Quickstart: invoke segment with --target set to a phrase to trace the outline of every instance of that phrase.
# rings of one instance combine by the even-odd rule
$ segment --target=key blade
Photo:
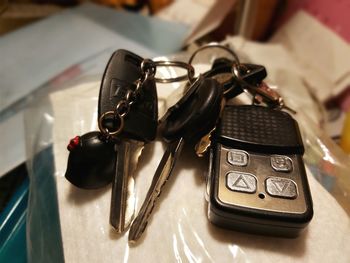
[[[203,157],[208,150],[211,144],[211,136],[215,128],[213,128],[209,133],[203,136],[200,140],[195,146],[195,150],[198,157]]]
[[[207,134],[203,136],[200,140],[195,146],[195,150],[198,157],[203,157],[208,150],[211,144],[211,137],[214,132],[216,128],[216,126],[222,115],[224,108],[226,104],[226,100],[223,96],[220,107],[220,112],[218,117],[215,123],[213,128]]]
[[[285,109],[289,111],[294,114],[297,112],[286,105],[285,104],[284,100],[282,97],[277,91],[271,88],[264,82],[263,82],[259,84],[259,85],[256,89],[256,93],[255,100],[259,103],[260,103],[265,100],[265,103],[270,106],[281,109]]]
[[[136,242],[140,238],[144,231],[147,225],[148,221],[153,209],[155,202],[160,194],[163,187],[171,174],[177,159],[181,152],[184,142],[183,138],[180,139],[169,144],[158,166],[147,194],[145,199],[137,216],[133,222],[130,228],[129,235],[129,242]]]
[[[144,147],[144,142],[135,140],[124,140],[119,144],[117,146],[117,151],[116,174],[113,182],[112,189],[110,216],[110,224],[115,228],[118,233],[121,233],[130,226],[135,213],[135,205],[136,201],[135,194],[135,185],[134,174],[136,170],[138,161]]]

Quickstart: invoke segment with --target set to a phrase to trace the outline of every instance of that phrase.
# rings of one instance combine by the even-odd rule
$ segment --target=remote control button
[[[294,181],[291,180],[286,178],[274,177],[270,177],[266,179],[266,190],[268,194],[274,197],[277,197],[295,199],[297,196],[297,187]]]
[[[278,172],[290,172],[293,170],[293,166],[292,161],[289,157],[280,155],[274,155],[272,156],[271,157],[271,165],[274,170]]]
[[[237,166],[247,166],[248,162],[248,153],[244,152],[245,151],[235,150],[229,150],[227,154],[227,159],[230,164]]]
[[[227,174],[226,179],[226,184],[227,188],[233,191],[244,192],[249,193],[253,193],[256,191],[257,185],[257,181],[254,175],[246,173],[236,172],[231,172]]]

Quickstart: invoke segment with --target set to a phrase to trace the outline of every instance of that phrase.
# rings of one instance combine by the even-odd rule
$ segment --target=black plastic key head
[[[257,85],[263,81],[267,76],[267,72],[266,69],[263,65],[253,64],[248,64],[244,63],[239,66],[241,76],[244,81],[249,83],[251,85]]]
[[[114,177],[116,156],[115,147],[114,143],[103,140],[100,132],[89,132],[89,133],[73,138],[68,145],[69,155],[67,169],[65,176],[72,184],[80,188],[89,189],[94,189],[102,187],[110,183]]]
[[[142,77],[141,64],[144,59],[137,55],[126,50],[117,50],[111,57],[106,67],[101,84],[99,97],[98,110],[98,118],[100,118],[104,113],[115,110],[119,102],[126,99],[128,91],[135,91],[136,87],[136,81]],[[130,106],[130,111],[124,116],[124,126],[120,136],[147,142],[153,140],[156,135],[158,116],[157,94],[155,82],[152,77],[146,81],[137,94],[135,99],[135,103]],[[102,126],[112,132],[116,130],[120,124],[116,118],[106,118],[102,120]]]
[[[168,110],[160,126],[162,135],[167,141],[171,141],[183,138],[188,142],[189,141],[197,142],[200,138],[209,132],[215,125],[220,113],[222,98],[222,87],[216,80],[209,78],[199,78],[190,88],[182,99]]]

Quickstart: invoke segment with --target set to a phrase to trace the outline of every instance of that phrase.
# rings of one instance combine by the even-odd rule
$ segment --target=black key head
[[[240,70],[241,76],[243,80],[251,85],[253,85],[255,86],[261,83],[267,76],[267,72],[265,67],[261,65],[253,64],[246,64],[246,63],[240,65]]]
[[[102,138],[102,134],[99,132],[90,132],[81,136],[77,136],[71,140],[67,147],[70,152],[69,155],[67,169],[65,176],[72,184],[80,188],[89,189],[96,189],[104,186],[110,183],[114,177],[116,156],[115,147],[114,143],[106,141]]]
[[[117,50],[111,57],[106,67],[101,84],[99,96],[98,109],[98,119],[103,114],[109,111],[114,111],[121,100],[125,100],[127,93],[131,90],[133,91],[137,88],[135,83],[142,75],[141,68],[142,58],[135,54],[126,50]],[[124,118],[124,126],[120,136],[147,142],[155,139],[157,128],[158,116],[157,93],[154,79],[149,79],[142,86],[134,104],[130,106],[130,111]],[[118,129],[119,124],[117,119],[113,118],[104,118],[101,124],[110,131],[114,131]]]
[[[168,141],[178,140],[176,139],[184,138],[186,142],[191,141],[196,142],[207,133],[214,128],[220,113],[222,98],[222,86],[215,80],[211,78],[207,78],[199,77],[196,81],[179,101],[167,111],[160,124],[160,128],[163,138]]]
[[[233,63],[233,61],[227,58],[223,57],[218,57],[220,58],[216,58],[213,63],[212,68],[213,69],[221,67],[227,66],[231,67]]]

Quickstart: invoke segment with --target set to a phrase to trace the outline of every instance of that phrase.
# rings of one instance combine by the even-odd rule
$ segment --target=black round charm
[[[70,152],[68,160],[67,170],[65,176],[72,184],[80,188],[89,189],[94,189],[103,187],[112,182],[115,172],[116,154],[115,149],[115,145],[113,142],[104,140],[101,133],[96,131],[87,133],[81,136],[77,136],[71,140],[67,148]]]

